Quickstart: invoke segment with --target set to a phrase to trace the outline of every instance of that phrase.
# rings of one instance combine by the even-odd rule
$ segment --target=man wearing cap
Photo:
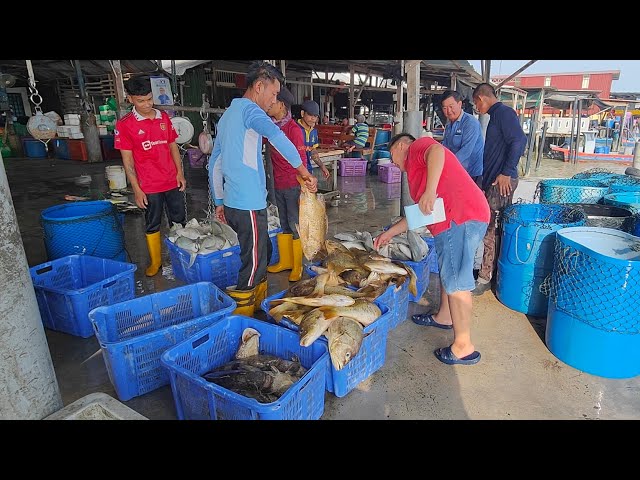
[[[267,292],[267,267],[271,252],[271,242],[268,236],[266,176],[262,156],[262,139],[264,135],[302,177],[311,192],[317,191],[317,179],[311,175],[302,162],[297,149],[266,113],[276,102],[283,78],[279,70],[267,62],[259,61],[249,65],[247,76],[247,88],[243,97],[233,99],[218,122],[218,129],[212,153],[209,159],[209,179],[216,208],[216,218],[230,226],[238,235],[241,263],[238,275],[237,285],[227,287],[226,292],[236,301],[237,307],[234,313],[252,317],[256,305],[260,306]]]
[[[272,162],[276,203],[278,210],[282,232],[277,234],[277,242],[279,254],[279,262],[266,268],[268,272],[273,273],[290,270],[289,281],[299,281],[302,275],[302,244],[296,226],[299,222],[299,201],[301,189],[296,177],[298,172],[291,165],[276,149],[272,149],[271,158]],[[296,146],[302,162],[306,164],[306,149],[302,132],[297,123],[291,118],[291,106],[294,101],[294,97],[284,85],[277,96],[277,101],[267,112],[274,120],[290,141]]]
[[[325,180],[329,178],[330,173],[319,157],[317,151],[319,144],[318,133],[315,127],[319,118],[319,107],[318,103],[312,100],[306,100],[301,106],[301,117],[297,122],[303,134],[304,142],[306,147],[307,163],[307,169],[311,172],[313,167],[311,162],[312,158],[321,170]]]

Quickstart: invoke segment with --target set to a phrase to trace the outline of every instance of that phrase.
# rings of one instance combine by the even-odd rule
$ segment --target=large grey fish
[[[382,312],[378,306],[364,299],[357,299],[353,305],[345,307],[320,307],[319,309],[323,314],[323,316],[328,322],[340,316],[344,316],[352,318],[358,321],[364,326],[368,326],[369,325],[379,318]]]
[[[324,334],[327,338],[330,357],[335,370],[340,371],[357,355],[361,346],[364,336],[363,327],[360,323],[353,319],[348,317],[337,317],[329,326]]]
[[[415,262],[420,262],[425,258],[428,253],[428,247],[427,243],[423,240],[421,236],[412,230],[407,230],[407,237],[412,257],[411,260]]]

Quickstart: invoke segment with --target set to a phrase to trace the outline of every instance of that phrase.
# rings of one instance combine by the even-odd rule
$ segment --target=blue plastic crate
[[[388,306],[390,310],[389,329],[395,328],[407,319],[409,298],[408,282],[405,281],[398,290],[395,284],[390,285],[384,293],[376,299]],[[320,262],[315,262],[304,266],[306,273],[311,277],[317,276],[317,273],[309,268],[314,265],[320,265]],[[264,301],[261,305],[266,314],[268,311],[268,307],[266,311]]]
[[[54,150],[54,154],[56,158],[61,159],[69,159],[69,152],[67,140],[63,138],[56,138],[53,140]]]
[[[213,283],[220,288],[224,289],[229,286],[237,284],[239,270],[241,266],[240,249],[239,245],[234,246],[227,249],[202,255],[197,255],[195,261],[191,267],[189,267],[190,259],[190,253],[180,248],[166,238],[165,237],[164,242],[168,249],[173,270],[175,277],[186,283],[194,283],[204,281]]]
[[[99,306],[109,305],[134,298],[135,294],[134,273],[138,267],[133,264],[85,255],[70,255],[30,268],[30,273],[44,326],[50,329],[85,338],[90,337],[94,334],[88,315],[91,310]]]
[[[324,412],[325,380],[329,359],[327,343],[315,342],[309,347],[300,347],[298,333],[248,317],[232,315],[212,325],[201,332],[166,351],[160,360],[170,374],[171,384],[178,419],[194,420],[228,420],[233,419],[248,420],[315,420],[320,418]],[[260,354],[270,354],[288,360],[296,356],[303,366],[308,369],[301,379],[295,383],[275,402],[262,403],[205,380],[203,374],[232,360],[238,348],[244,328],[255,328],[259,333]]]
[[[23,138],[23,149],[25,157],[34,158],[47,158],[48,153],[46,145],[39,140],[32,138]]]
[[[344,397],[360,383],[381,368],[384,364],[386,356],[386,346],[391,315],[390,307],[378,299],[373,302],[381,309],[382,315],[375,321],[363,329],[365,337],[357,355],[340,371],[335,370],[333,365],[329,360],[326,385],[326,389],[338,397]],[[261,304],[264,311],[268,313],[270,301],[281,298],[285,295],[286,289],[267,298]],[[297,332],[299,326],[283,318],[279,325]],[[315,341],[312,346],[320,342],[327,344],[326,337],[321,336],[319,340]],[[267,318],[273,322],[273,318],[267,313]],[[299,335],[296,339],[299,343]]]
[[[211,282],[199,282],[93,310],[89,315],[102,351],[109,377],[120,400],[125,401],[152,391],[169,383],[169,375],[160,363],[160,356],[168,348],[227,316],[236,308],[236,303]]]
[[[280,259],[278,246],[277,241],[277,234],[283,231],[281,228],[277,228],[268,232],[272,246],[272,254],[268,265],[272,265],[278,263]]]
[[[439,270],[437,256],[435,248],[435,239],[432,237],[422,237],[424,241],[428,244],[430,251],[429,250],[430,264],[430,272],[438,274]]]

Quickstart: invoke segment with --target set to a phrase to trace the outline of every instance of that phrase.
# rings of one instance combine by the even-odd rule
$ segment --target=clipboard
[[[420,227],[437,223],[444,221],[446,218],[443,199],[439,197],[435,200],[433,212],[429,215],[424,215],[421,211],[418,204],[409,205],[404,207],[405,217],[407,219],[408,229],[413,230]]]

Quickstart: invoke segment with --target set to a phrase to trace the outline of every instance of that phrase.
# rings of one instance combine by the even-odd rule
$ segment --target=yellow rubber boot
[[[293,239],[292,242],[292,249],[293,265],[292,270],[288,278],[291,282],[300,281],[302,274],[302,258],[303,254],[302,247],[300,239]]]
[[[267,290],[268,287],[267,280],[264,280],[256,286],[255,293],[255,304],[254,302],[255,309],[260,309],[262,301],[266,298]]]
[[[237,308],[232,313],[236,315],[241,315],[249,317],[253,317],[255,306],[255,295],[256,287],[250,290],[236,290],[234,286],[225,288],[226,293],[237,303]]]
[[[277,233],[277,245],[279,252],[279,261],[275,264],[266,268],[269,273],[275,273],[291,269],[293,265],[292,260],[292,245],[293,235],[291,234]]]
[[[150,259],[150,264],[145,271],[146,276],[152,276],[156,275],[162,264],[161,259],[161,244],[160,231],[150,234],[146,234],[146,238]]]

